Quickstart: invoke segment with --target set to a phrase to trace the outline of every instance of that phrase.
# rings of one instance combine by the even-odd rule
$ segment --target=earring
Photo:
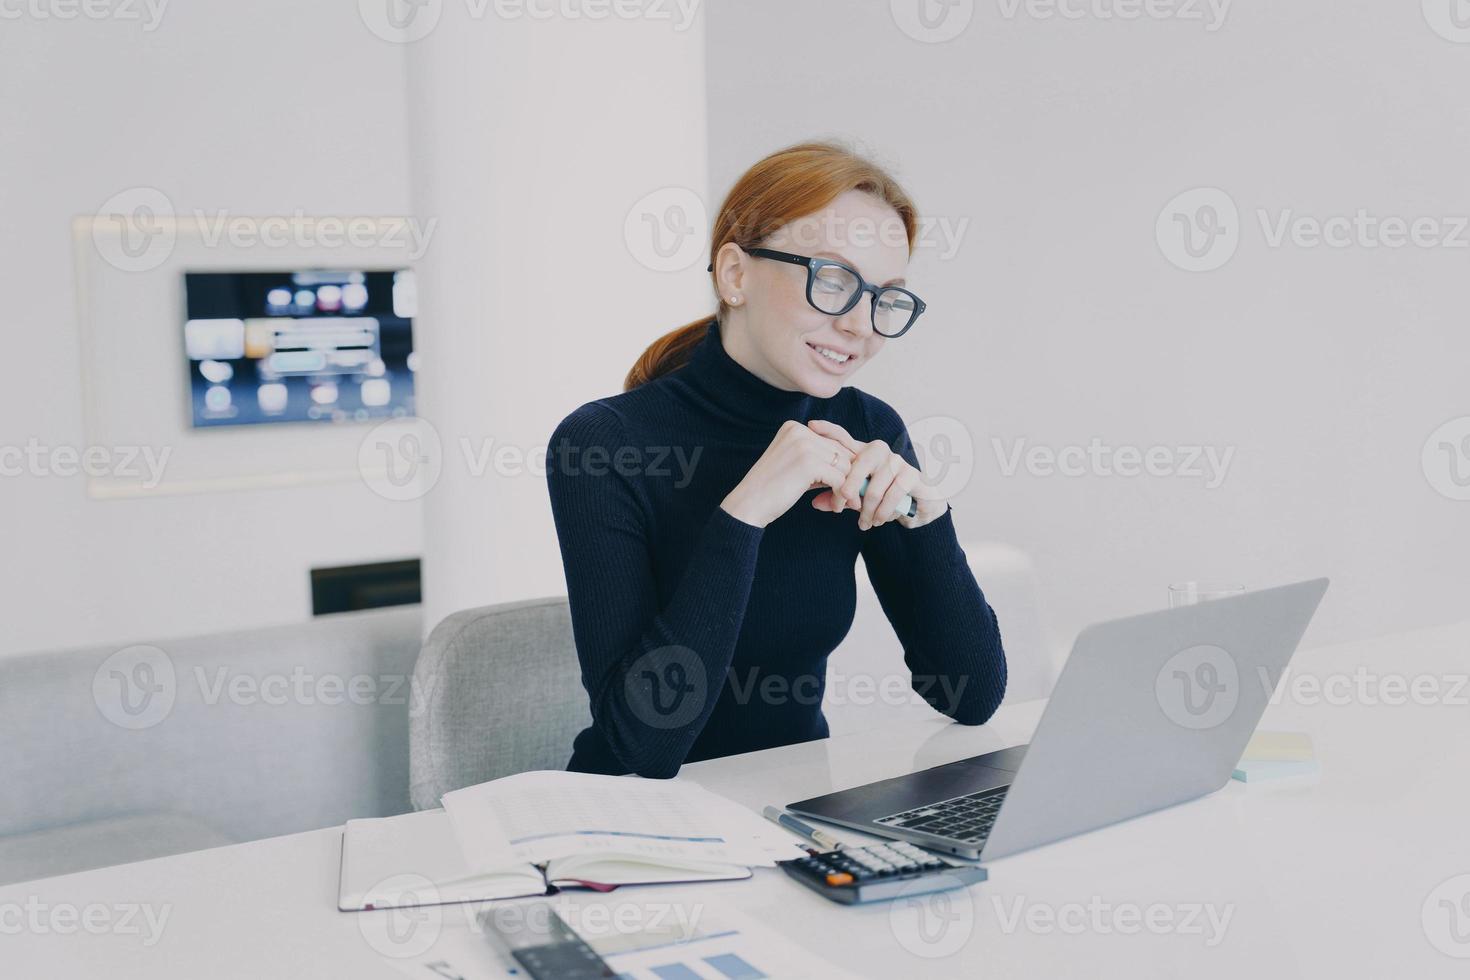
[[[736,305],[740,302],[740,298],[737,296],[731,296],[728,301],[732,305]]]

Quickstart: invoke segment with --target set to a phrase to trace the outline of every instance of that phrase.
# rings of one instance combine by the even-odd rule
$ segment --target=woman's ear
[[[734,306],[739,302],[745,282],[745,270],[744,255],[738,245],[732,242],[726,242],[716,254],[714,263],[715,279],[719,294],[722,300]],[[738,298],[732,302],[731,297]]]

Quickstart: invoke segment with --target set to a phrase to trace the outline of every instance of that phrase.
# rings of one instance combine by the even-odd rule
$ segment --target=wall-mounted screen
[[[369,421],[414,414],[414,357],[411,328],[417,302],[412,271],[303,270],[276,272],[185,272],[185,343],[193,427],[285,422],[342,422]]]

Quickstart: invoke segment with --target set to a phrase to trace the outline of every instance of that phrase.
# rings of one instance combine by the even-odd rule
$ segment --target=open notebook
[[[793,856],[794,843],[750,812],[692,783],[548,771],[521,774],[444,794],[444,809],[384,818],[348,820],[344,833],[338,907],[344,911],[479,901],[546,894],[556,888],[749,878],[751,866],[772,866],[775,859]]]

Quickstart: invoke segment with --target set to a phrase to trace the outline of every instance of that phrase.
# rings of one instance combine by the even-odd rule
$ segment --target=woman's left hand
[[[859,511],[859,528],[866,530],[894,520],[908,528],[916,528],[936,519],[947,511],[947,500],[933,496],[930,489],[923,481],[923,474],[882,440],[863,442],[854,438],[843,427],[826,420],[814,419],[806,423],[812,431],[842,444],[854,454],[850,470],[840,492],[828,490],[813,498],[812,503],[817,509],[837,513],[848,507]],[[917,506],[915,517],[895,513],[904,495],[912,496]],[[857,491],[865,477],[870,481],[861,499]]]

